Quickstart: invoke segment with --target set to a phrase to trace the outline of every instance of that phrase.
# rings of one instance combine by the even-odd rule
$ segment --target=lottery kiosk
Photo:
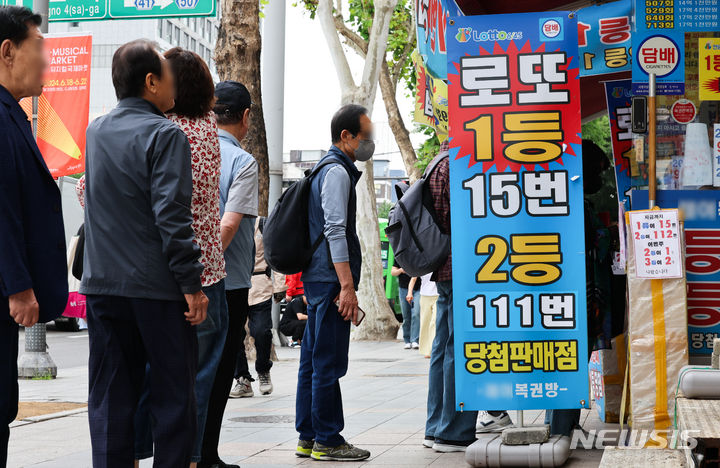
[[[503,2],[479,0],[418,0],[414,3],[419,48],[414,59],[419,82],[415,121],[435,128],[441,141],[449,137],[455,331],[456,410],[548,410],[589,407],[592,397],[602,420],[657,434],[657,440],[642,444],[663,446],[671,459],[681,453],[688,463],[717,456],[712,433],[701,450],[676,452],[688,442],[674,436],[679,429],[695,430],[709,401],[720,401],[720,379],[715,385],[711,359],[720,328],[720,36],[718,0],[622,0],[608,3],[526,0]],[[603,220],[617,234],[612,253],[613,272],[622,286],[619,333],[616,322],[608,345],[593,352],[589,297],[584,208],[581,124],[606,115],[615,178],[612,213]],[[538,442],[531,433],[532,444],[513,444],[501,436],[481,437],[465,458],[472,466],[562,466],[570,452],[567,437],[549,436]]]

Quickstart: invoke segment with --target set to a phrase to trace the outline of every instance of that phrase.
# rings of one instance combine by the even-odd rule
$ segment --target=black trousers
[[[5,467],[7,463],[8,442],[10,433],[9,424],[13,422],[17,414],[18,408],[18,385],[17,381],[18,375],[17,363],[18,353],[18,325],[9,317],[1,317],[0,322],[0,467]]]
[[[287,322],[279,325],[279,331],[284,335],[292,338],[293,341],[301,341],[307,324],[307,320],[292,320],[294,321]]]
[[[147,362],[151,367],[149,404],[155,448],[154,467],[189,467],[196,430],[196,406],[194,388],[198,352],[196,331],[183,316],[188,307],[184,301],[167,301],[96,295],[89,295],[87,299],[89,338],[89,389],[88,408],[94,468],[125,468],[133,466],[134,450],[134,414],[142,390]]]
[[[244,345],[243,344],[246,336],[245,321],[248,320],[248,326],[251,336],[255,339],[254,343],[256,351],[256,357],[255,368],[257,373],[264,373],[269,372],[272,366],[271,355],[272,337],[272,298],[268,300],[248,307],[245,317],[241,318],[243,325],[240,332],[240,343],[238,350],[234,377],[237,378],[243,377],[251,379]]]
[[[224,413],[233,381],[234,372],[238,350],[242,343],[240,337],[244,330],[248,312],[248,287],[243,289],[227,290],[226,295],[228,305],[229,319],[227,337],[210,395],[202,447],[202,464],[216,464],[220,459],[217,451],[222,423]]]

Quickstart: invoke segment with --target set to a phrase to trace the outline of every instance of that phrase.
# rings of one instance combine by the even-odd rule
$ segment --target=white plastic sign
[[[630,223],[629,227],[633,242],[635,256],[637,277],[651,279],[679,278],[683,277],[682,262],[682,256],[680,246],[678,209],[635,211],[629,212]]]

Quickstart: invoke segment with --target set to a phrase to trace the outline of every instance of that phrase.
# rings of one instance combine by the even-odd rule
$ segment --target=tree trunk
[[[358,298],[360,308],[366,313],[366,317],[352,337],[356,340],[394,340],[397,336],[399,325],[385,295],[384,280],[381,257],[377,208],[375,193],[373,164],[372,160],[366,163],[359,162],[355,164],[364,173],[357,185],[357,208],[356,219],[357,231],[363,257],[361,276]],[[372,102],[368,102],[368,97],[356,92],[349,102],[360,104],[368,108],[372,112]]]
[[[222,14],[215,54],[216,69],[221,80],[233,80],[243,83],[249,90],[252,101],[250,127],[246,138],[241,142],[244,149],[253,155],[259,166],[259,214],[266,217],[268,209],[269,181],[269,168],[268,151],[261,93],[261,68],[260,64],[261,44],[259,0],[222,0]]]
[[[384,294],[381,257],[372,164],[358,163],[358,168],[364,173],[357,186],[357,231],[363,255],[362,270],[358,298],[360,307],[364,310],[367,316],[354,335],[354,339],[395,339],[399,326]],[[342,104],[356,103],[365,106],[371,114],[376,94],[380,71],[386,51],[390,19],[397,0],[374,0],[374,19],[371,29],[361,82],[356,85],[339,38],[333,15],[333,5],[331,0],[318,0],[317,18],[321,25],[340,83]]]
[[[421,172],[417,167],[417,157],[414,148],[410,139],[410,134],[404,123],[402,116],[397,103],[396,88],[392,81],[391,74],[386,61],[384,61],[380,74],[379,83],[385,107],[388,117],[389,124],[399,148],[405,167],[411,183],[412,183],[422,176]]]

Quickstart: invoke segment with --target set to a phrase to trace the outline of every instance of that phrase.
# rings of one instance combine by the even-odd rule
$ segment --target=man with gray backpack
[[[444,141],[439,153],[428,166],[424,175],[409,188],[397,186],[399,199],[396,205],[391,211],[386,232],[398,262],[402,264],[408,275],[419,276],[433,272],[431,279],[436,282],[438,297],[436,308],[436,334],[432,346],[429,378],[427,420],[423,445],[439,452],[464,451],[475,439],[476,411],[456,412],[455,407],[454,368],[454,344],[452,298],[452,275],[450,241],[450,201],[448,144]]]

